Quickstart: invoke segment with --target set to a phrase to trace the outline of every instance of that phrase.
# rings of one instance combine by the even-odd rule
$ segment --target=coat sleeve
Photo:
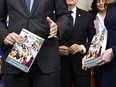
[[[55,14],[56,18],[56,22],[58,26],[58,36],[61,40],[63,33],[64,35],[64,33],[68,28],[70,24],[69,21],[70,20],[69,17],[68,11],[67,7],[66,2],[65,0],[55,0],[55,10],[56,16]]]
[[[8,33],[6,21],[7,17],[7,5],[5,1],[7,0],[0,0],[0,48],[2,48],[4,39],[9,33]]]

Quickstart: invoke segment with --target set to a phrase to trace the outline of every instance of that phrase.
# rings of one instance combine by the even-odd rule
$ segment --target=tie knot
[[[70,15],[74,12],[70,10],[71,11],[68,11]]]

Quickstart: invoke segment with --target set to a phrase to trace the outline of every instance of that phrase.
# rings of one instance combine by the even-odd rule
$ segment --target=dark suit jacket
[[[115,39],[116,35],[116,15],[115,17],[116,11],[116,3],[115,2],[109,5],[108,6],[107,12],[105,20],[105,25],[108,31],[107,44],[107,49],[112,48],[113,53],[114,57],[113,57],[112,61],[111,61],[108,63],[104,64],[101,68],[102,68],[101,71],[102,72],[101,79],[101,87],[115,87],[116,85],[115,81],[116,79],[115,74],[116,76],[116,37]],[[108,78],[109,80],[110,81],[107,80]]]
[[[31,13],[30,14],[25,3],[25,0],[11,0],[13,1],[7,0],[0,0],[0,48],[4,49],[3,50],[3,58],[2,71],[5,73],[16,73],[20,71],[17,69],[5,62],[5,60],[12,46],[8,45],[3,48],[3,41],[6,36],[11,32],[15,32],[19,34],[22,28],[25,28],[34,33],[46,39],[44,43],[42,48],[37,56],[36,61],[37,61],[39,65],[41,70],[46,73],[55,71],[60,69],[60,59],[58,47],[58,42],[56,38],[48,39],[47,38],[49,34],[50,28],[46,19],[47,15],[48,16],[52,19],[54,18],[53,15],[54,11],[55,12],[56,20],[56,22],[58,25],[60,37],[62,37],[63,32],[68,28],[69,23],[68,13],[65,1],[63,0],[34,0],[34,1]],[[7,13],[9,16],[9,25],[7,28],[6,23]]]
[[[61,39],[59,44],[62,45],[69,46],[69,48],[72,44],[76,43],[74,44],[84,45],[87,50],[88,50],[89,46],[93,36],[95,33],[94,25],[93,23],[91,14],[78,8],[77,7],[76,17],[75,24],[73,28],[73,29],[70,30],[70,29],[65,32],[65,34],[62,39]],[[80,53],[73,54],[75,55],[61,56],[61,59],[62,69],[65,73],[66,71],[64,67],[68,65],[65,65],[66,60],[67,61],[70,61],[71,62],[75,73],[80,74],[82,74],[87,73],[83,70],[82,69],[82,58],[83,58],[85,54],[83,54],[79,52]]]

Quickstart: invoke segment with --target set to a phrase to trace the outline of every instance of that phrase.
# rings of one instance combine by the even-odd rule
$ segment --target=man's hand
[[[71,45],[69,49],[69,53],[73,55],[74,54],[78,52],[82,52],[83,49],[81,45],[76,44],[72,44],[74,45]]]
[[[49,34],[48,38],[52,38],[57,35],[58,27],[58,25],[48,17],[47,16],[47,21],[50,27],[50,34],[49,32],[50,36]]]
[[[15,42],[20,43],[21,43],[21,39],[19,35],[13,32],[13,33],[8,34],[4,40],[4,43],[7,44],[13,45]]]
[[[68,53],[69,47],[65,46],[59,46],[60,55],[65,56],[69,55],[69,51]]]

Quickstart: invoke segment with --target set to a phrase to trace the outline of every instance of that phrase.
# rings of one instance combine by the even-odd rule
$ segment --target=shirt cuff
[[[81,53],[83,54],[86,53],[86,49],[84,45],[81,45],[82,49],[83,49]]]

